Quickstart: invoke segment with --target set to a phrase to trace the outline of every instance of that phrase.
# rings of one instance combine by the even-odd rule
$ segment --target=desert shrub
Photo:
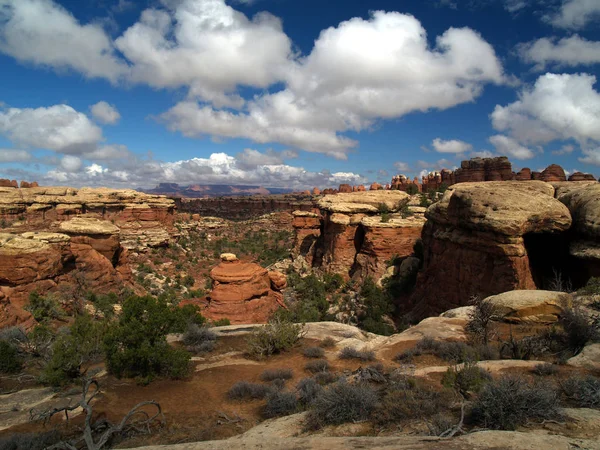
[[[436,341],[429,337],[425,337],[416,343],[414,347],[397,354],[394,359],[398,362],[409,362],[416,356],[424,354],[432,354],[446,361],[458,364],[468,362],[497,359],[498,355],[497,351],[489,345],[480,345],[472,346],[462,342],[452,342]]]
[[[23,328],[16,326],[0,329],[0,341],[4,341],[17,346],[24,345],[27,341],[27,334]]]
[[[537,364],[533,369],[533,373],[540,376],[548,376],[555,375],[557,374],[559,370],[557,366],[553,364],[549,363],[540,363],[542,364]]]
[[[227,326],[231,325],[231,323],[229,319],[225,318],[221,319],[219,319],[215,321],[213,321],[212,326],[214,327]]]
[[[93,304],[96,309],[96,312],[101,314],[95,314],[109,319],[114,317],[114,306],[119,300],[118,296],[114,293],[110,293],[105,295],[99,295],[93,292],[88,292],[86,295],[86,299]]]
[[[265,325],[260,327],[252,332],[248,338],[248,354],[252,357],[264,357],[287,350],[294,346],[303,337],[303,326],[280,318],[274,318]]]
[[[286,391],[274,391],[267,395],[266,403],[263,409],[263,416],[266,418],[280,417],[292,414],[298,411],[299,407],[297,398],[294,393]]]
[[[577,291],[579,294],[586,295],[596,295],[600,294],[600,277],[594,277],[590,278],[585,286],[581,288]]]
[[[374,412],[373,419],[377,424],[382,425],[408,420],[417,419],[425,419],[433,416],[449,406],[452,402],[451,393],[436,391],[411,378],[403,378],[392,384],[386,389],[380,402]]]
[[[387,292],[377,286],[371,277],[368,277],[363,283],[359,293],[362,302],[364,306],[364,310],[358,321],[358,326],[365,330],[376,334],[385,335],[391,335],[394,331],[394,327],[384,321],[384,317],[392,313],[394,309],[392,299]]]
[[[326,372],[329,370],[329,365],[328,361],[323,359],[319,359],[319,360],[310,361],[305,365],[304,369],[309,372],[313,373]]]
[[[500,347],[500,354],[502,358],[528,360],[532,357],[542,355],[547,349],[548,344],[545,338],[538,336],[529,336],[519,339],[514,338],[511,330],[508,340],[502,343]]]
[[[184,326],[182,319],[181,309],[168,305],[166,301],[148,296],[144,297],[130,297],[124,301],[121,314],[118,321],[108,328],[104,341],[104,346],[108,371],[118,377],[137,377],[139,382],[146,383],[152,380],[156,376],[166,376],[172,378],[181,378],[187,375],[190,369],[190,354],[186,351],[170,347],[166,340],[167,334]]]
[[[54,386],[64,385],[85,375],[91,364],[99,360],[103,353],[102,342],[106,328],[104,323],[95,321],[89,315],[77,316],[74,323],[56,338],[50,350],[51,356],[44,368],[40,377],[41,382]]]
[[[539,383],[531,384],[519,376],[507,376],[486,384],[474,402],[471,413],[471,418],[473,422],[486,428],[508,430],[514,430],[517,426],[522,425],[529,421],[557,419],[561,416],[557,392],[547,384]]]
[[[298,397],[298,401],[303,407],[307,407],[312,404],[317,397],[323,390],[322,386],[313,378],[304,378],[297,383],[296,389]]]
[[[186,346],[187,350],[196,353],[204,353],[214,350],[217,336],[211,329],[205,326],[200,326],[194,323],[190,323],[187,328],[182,337],[182,343]]]
[[[227,394],[228,398],[232,400],[247,400],[262,399],[266,397],[272,391],[271,387],[266,385],[247,382],[245,381],[241,381],[234,384],[229,390]]]
[[[18,353],[18,350],[15,345],[9,342],[0,339],[0,373],[16,373],[20,371],[22,367],[21,360]]]
[[[368,385],[360,384],[351,384],[344,382],[337,382],[324,389],[316,398],[307,416],[306,424],[308,429],[318,429],[326,425],[333,424],[339,424],[368,419],[378,403],[378,397],[376,391]]]
[[[318,383],[323,386],[333,383],[337,382],[340,378],[337,374],[330,372],[319,372],[315,374],[314,373],[313,377],[317,383]]]
[[[600,316],[595,316],[591,317],[580,308],[570,308],[563,311],[560,322],[566,335],[567,345],[576,355],[580,352],[588,342],[600,339]]]
[[[56,430],[38,433],[18,433],[2,436],[0,436],[0,450],[19,450],[23,449],[34,450],[44,450],[49,448],[61,441],[61,434]]]
[[[561,388],[564,395],[578,407],[600,409],[600,378],[592,376],[585,377],[580,377],[570,378],[561,383]]]
[[[469,314],[469,319],[466,325],[465,329],[470,335],[474,342],[481,343],[487,346],[493,333],[493,319],[496,314],[494,305],[491,302],[476,296],[471,299],[471,303],[474,308]]]
[[[452,367],[447,370],[442,379],[442,384],[447,387],[452,388],[464,396],[471,392],[479,392],[484,385],[492,380],[491,374],[485,370],[473,363],[466,363],[461,367]]]
[[[198,305],[186,304],[183,307],[172,309],[172,324],[169,332],[185,332],[189,324],[194,324],[199,326],[204,324],[207,320],[200,314]],[[167,301],[167,298],[163,300]],[[164,299],[160,298],[161,301]]]
[[[260,376],[260,379],[267,382],[279,379],[282,380],[288,380],[293,378],[293,370],[288,368],[280,368],[276,369],[268,369],[262,372]]]
[[[30,293],[29,298],[29,304],[24,308],[31,313],[35,320],[41,323],[47,321],[61,318],[64,315],[57,301],[50,296],[41,296],[35,291]]]
[[[364,351],[360,351],[354,348],[350,347],[344,347],[340,352],[338,356],[341,359],[357,359],[363,361],[371,361],[375,360],[375,352],[366,350]]]
[[[335,346],[336,345],[336,341],[332,338],[330,337],[328,337],[319,343],[320,347],[325,348],[330,348]]]
[[[411,183],[407,186],[406,191],[406,193],[410,195],[414,195],[418,193],[419,191],[417,184]]]
[[[288,275],[288,286],[294,300],[289,306],[287,310],[280,309],[276,314],[287,320],[297,323],[316,322],[330,319],[328,312],[330,304],[327,298],[327,294],[333,292],[338,284],[341,284],[337,277],[329,276],[321,280],[315,274],[311,274],[303,278],[295,272]]]
[[[308,347],[303,350],[303,354],[305,357],[312,358],[322,358],[324,355],[324,351],[322,348],[318,347]]]
[[[32,329],[27,335],[27,340],[26,351],[36,357],[40,357],[47,361],[50,358],[51,354],[51,347],[56,337],[55,333],[51,328],[44,324],[39,324]]]

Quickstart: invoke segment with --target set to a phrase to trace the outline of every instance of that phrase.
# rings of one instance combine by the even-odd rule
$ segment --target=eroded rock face
[[[275,310],[283,305],[283,297],[280,291],[286,287],[287,283],[285,274],[275,271],[271,272],[254,263],[244,263],[235,258],[230,254],[222,255],[222,260],[220,264],[211,270],[210,275],[213,282],[213,287],[209,295],[201,301],[204,307],[201,313],[210,319],[215,320],[227,318],[232,324],[265,323]]]
[[[554,197],[553,185],[538,181],[518,182],[507,182],[469,183],[457,184],[447,191],[441,201],[431,206],[426,213],[428,220],[423,230],[423,242],[425,250],[424,269],[419,276],[416,290],[410,298],[415,307],[413,311],[416,317],[424,317],[466,304],[473,295],[484,297],[516,289],[535,289],[536,287],[524,239],[529,234],[539,235],[564,232],[571,226],[571,216],[568,209]]]
[[[425,220],[423,217],[414,216],[406,218],[399,217],[391,218],[388,222],[383,222],[381,216],[363,217],[360,223],[364,237],[357,254],[352,270],[354,276],[358,274],[361,279],[368,277],[378,280],[385,274],[387,267],[386,262],[396,256],[404,257],[412,254],[415,244],[420,237]]]
[[[34,187],[17,189],[0,187],[0,218],[7,223],[19,222],[23,223],[20,229],[31,231],[54,231],[51,227],[56,227],[55,222],[67,221],[80,216],[110,222],[118,227],[121,243],[125,248],[141,250],[149,246],[161,246],[170,240],[168,230],[173,225],[175,205],[174,201],[163,196],[145,194],[132,190],[117,190],[105,188]]]
[[[572,236],[569,246],[569,254],[582,262],[584,275],[587,279],[591,276],[600,276],[600,183],[579,182],[557,184],[557,197],[569,210],[573,219]]]
[[[119,244],[119,229],[110,223],[102,223],[96,219],[73,219],[74,223],[65,222],[61,223],[63,233],[41,232],[26,232],[19,235],[6,233],[0,234],[0,328],[20,324],[26,327],[32,326],[34,322],[30,314],[25,311],[30,293],[35,291],[42,295],[83,283],[86,289],[104,293],[117,292],[132,283],[131,273],[127,264],[126,252]]]
[[[373,190],[323,196],[318,203],[321,213],[317,214],[298,211],[294,213],[294,226],[296,233],[295,254],[304,257],[309,265],[320,267],[331,273],[337,273],[346,278],[350,277],[363,280],[367,277],[372,277],[377,281],[386,273],[386,262],[394,256],[407,257],[412,254],[415,243],[420,237],[422,227],[425,221],[419,207],[408,206],[411,197],[404,192],[397,190]],[[413,216],[405,218],[397,211],[407,207]]]

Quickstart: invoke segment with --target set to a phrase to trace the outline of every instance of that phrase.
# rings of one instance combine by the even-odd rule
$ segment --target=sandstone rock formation
[[[418,318],[436,314],[451,308],[465,305],[474,294],[483,297],[515,289],[536,289],[534,260],[530,262],[526,241],[551,251],[544,238],[569,229],[571,222],[571,216],[568,209],[554,197],[554,188],[549,184],[538,181],[512,182],[467,183],[457,184],[448,190],[441,201],[431,206],[426,213],[428,220],[423,230],[423,242],[425,250],[424,270],[419,276],[416,289],[410,300],[417,306],[413,312]],[[549,263],[543,254],[535,263],[540,264]]]
[[[484,300],[494,306],[494,313],[497,318],[510,323],[538,323],[551,324],[557,322],[565,309],[572,305],[572,299],[570,295],[565,293],[552,291],[536,290],[515,290],[491,296]]]
[[[210,276],[213,281],[213,287],[207,298],[200,300],[203,305],[202,314],[211,320],[229,319],[232,324],[265,323],[274,311],[283,305],[283,297],[280,291],[286,287],[286,276],[280,272],[271,272],[254,263],[245,263],[240,261],[231,254],[223,254],[221,263],[211,270]],[[185,304],[190,302],[181,302]]]
[[[591,276],[600,276],[600,183],[579,182],[557,184],[557,198],[568,207],[573,220],[572,235],[569,245],[569,254],[582,262],[580,269],[585,280]]]
[[[71,221],[61,223],[64,233],[38,232],[26,232],[19,235],[6,233],[0,234],[0,327],[22,324],[25,328],[33,325],[33,320],[30,314],[25,311],[30,293],[35,291],[42,295],[70,288],[83,290],[83,292],[72,292],[74,302],[88,290],[105,293],[118,292],[132,282],[131,272],[126,262],[126,251],[120,246],[119,229],[110,223],[92,219],[75,218]],[[70,303],[63,307],[70,308]]]
[[[82,216],[111,221],[118,226],[122,245],[126,248],[140,250],[149,246],[165,245],[169,239],[168,228],[172,226],[175,206],[174,201],[163,196],[150,195],[131,190],[117,190],[104,188],[33,187],[20,189],[0,188],[0,219],[8,224],[20,221],[26,223],[20,229],[31,231],[49,230],[58,222],[65,221],[77,216]]]
[[[386,262],[394,256],[402,258],[411,256],[415,242],[420,238],[422,227],[425,221],[419,207],[406,206],[411,196],[398,190],[369,190],[325,196],[318,201],[320,214],[299,211],[295,212],[293,225],[296,233],[294,253],[306,259],[308,264],[342,276],[362,279],[373,277],[376,281],[386,273]],[[411,216],[405,218],[397,211],[408,208]],[[386,215],[385,221],[381,215],[383,211]]]

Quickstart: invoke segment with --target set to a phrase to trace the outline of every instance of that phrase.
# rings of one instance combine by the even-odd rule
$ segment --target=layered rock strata
[[[275,310],[284,305],[282,291],[287,285],[285,274],[275,271],[270,272],[257,264],[241,262],[234,254],[222,254],[221,263],[211,270],[210,276],[213,281],[213,287],[209,295],[199,302],[203,305],[202,314],[212,320],[229,319],[232,324],[265,323]]]
[[[120,240],[125,248],[140,250],[148,246],[165,245],[169,240],[169,228],[173,225],[175,206],[175,202],[163,196],[145,194],[132,190],[118,190],[102,188],[32,187],[30,188],[0,188],[0,220],[6,226],[17,225],[19,230],[36,231],[51,230],[57,223],[81,216],[110,221],[119,227]]]
[[[28,303],[29,294],[35,291],[42,295],[60,291],[67,304],[62,305],[67,309],[73,306],[67,302],[82,300],[82,296],[89,290],[102,293],[117,292],[132,284],[131,272],[127,263],[126,250],[120,245],[119,228],[109,222],[91,218],[76,218],[60,223],[60,233],[48,232],[27,232],[20,234],[0,233],[0,327],[16,325],[31,326],[34,322],[32,317],[25,309]]]
[[[527,247],[529,242],[535,243],[536,253],[541,246],[551,250],[549,242],[544,240],[567,230],[571,225],[571,216],[566,206],[555,198],[553,185],[538,181],[510,182],[464,183],[455,185],[447,191],[441,201],[431,206],[426,212],[427,222],[423,230],[424,268],[419,277],[416,290],[411,297],[411,304],[415,305],[414,313],[417,318],[440,313],[445,310],[467,304],[472,296],[477,295],[482,298],[514,289],[536,289],[536,265],[547,261],[531,260]]]
[[[370,190],[366,191],[327,195],[318,201],[320,214],[309,213],[298,211],[294,213],[294,227],[296,234],[295,254],[304,257],[310,265],[321,268],[331,273],[337,273],[347,278],[364,279],[372,276],[376,281],[386,273],[386,262],[395,257],[404,258],[412,255],[415,242],[420,238],[421,230],[425,221],[422,214],[424,208],[408,206],[410,195],[397,190]]]

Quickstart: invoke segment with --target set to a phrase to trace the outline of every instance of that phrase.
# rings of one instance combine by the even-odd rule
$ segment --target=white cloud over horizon
[[[114,105],[111,105],[104,101],[100,101],[90,107],[91,114],[95,119],[104,124],[114,125],[120,120],[121,116],[117,109]]]
[[[117,85],[139,84],[168,89],[185,88],[188,96],[160,116],[169,129],[189,137],[246,138],[259,143],[275,143],[343,159],[359,144],[342,133],[369,130],[380,120],[394,119],[416,111],[444,110],[477,99],[487,83],[502,84],[507,82],[502,65],[490,44],[471,28],[450,28],[436,38],[434,47],[429,44],[426,31],[416,17],[396,12],[374,11],[368,19],[356,17],[322,31],[308,56],[296,53],[291,40],[283,30],[281,20],[269,13],[261,12],[250,18],[220,0],[163,2],[163,6],[144,10],[137,21],[114,40],[97,23],[82,24],[68,11],[51,0],[0,0],[0,18],[5,24],[0,31],[0,51],[21,61],[61,71],[73,70],[89,78],[104,78]],[[265,90],[274,85],[282,87],[245,100],[237,89],[245,86]],[[106,112],[93,115],[106,123],[118,120]]]
[[[544,16],[544,20],[557,28],[572,29],[579,29],[583,28],[593,21],[600,19],[600,3],[596,0],[563,0],[562,5],[556,13]]]
[[[467,152],[473,149],[472,145],[466,142],[459,140],[444,140],[439,138],[435,138],[432,143],[432,147],[439,153],[452,153],[459,154]]]
[[[581,65],[591,65],[600,63],[600,41],[590,41],[575,34],[571,36],[559,39],[555,37],[547,37],[526,43],[517,45],[517,51],[520,57],[524,62],[535,64],[534,70],[543,71],[549,65],[555,65],[558,67],[575,67]]]

